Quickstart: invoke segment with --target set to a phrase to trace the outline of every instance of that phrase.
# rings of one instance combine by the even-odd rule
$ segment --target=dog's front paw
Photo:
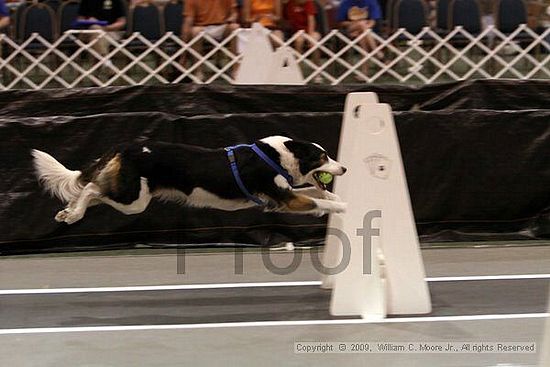
[[[347,203],[343,202],[333,202],[331,206],[328,211],[332,213],[342,213],[346,211],[347,209]]]
[[[310,213],[310,214],[316,217],[321,217],[327,214],[328,214],[328,212],[323,210],[315,210],[311,212]]]
[[[333,201],[341,202],[342,201],[340,197],[336,194],[333,193],[329,191],[325,191],[324,193],[325,199]]]

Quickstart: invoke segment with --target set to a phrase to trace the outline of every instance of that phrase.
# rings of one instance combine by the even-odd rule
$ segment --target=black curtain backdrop
[[[415,88],[399,86],[210,86],[184,85],[7,92],[0,93],[0,138],[2,142],[0,165],[0,253],[5,254],[159,246],[212,244],[266,246],[288,241],[321,245],[326,229],[326,218],[261,213],[254,209],[231,213],[214,210],[185,208],[172,204],[153,202],[145,213],[135,216],[125,216],[106,206],[91,207],[82,221],[70,226],[55,222],[53,218],[63,205],[40,190],[33,173],[30,151],[33,147],[48,152],[69,168],[76,169],[98,157],[114,144],[136,140],[157,140],[220,147],[241,143],[276,134],[319,142],[334,156],[337,152],[340,127],[346,93],[358,91],[378,92],[381,101],[392,104],[419,235],[422,242],[535,239],[550,237],[550,83],[541,81],[473,81]]]

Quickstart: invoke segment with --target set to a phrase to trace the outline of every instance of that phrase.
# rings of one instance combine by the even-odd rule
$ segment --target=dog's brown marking
[[[307,211],[312,210],[316,208],[316,205],[314,201],[310,198],[306,196],[302,195],[295,195],[295,196],[287,200],[286,199],[286,204],[289,209],[295,211]]]
[[[327,154],[326,153],[322,153],[320,157],[316,162],[315,160],[315,166],[320,167],[329,162],[329,159]]]
[[[112,159],[110,159],[100,172],[97,179],[103,193],[117,193],[119,189],[119,183],[121,164],[121,156],[118,152]]]

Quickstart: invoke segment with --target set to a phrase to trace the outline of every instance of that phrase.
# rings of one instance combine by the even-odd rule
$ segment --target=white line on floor
[[[268,282],[246,283],[230,283],[208,284],[167,285],[137,286],[111,287],[76,288],[55,288],[33,289],[22,289],[0,290],[0,295],[33,294],[69,293],[83,293],[106,292],[122,292],[145,291],[187,290],[221,289],[230,288],[277,287],[310,286],[317,286],[322,283],[318,281],[296,281],[292,282]]]
[[[316,286],[321,286],[321,281],[289,281],[287,282],[268,282],[226,283],[174,285],[125,286],[115,287],[80,287],[58,288],[20,289],[8,289],[0,290],[0,295],[19,295],[42,294],[81,293],[115,292],[154,291],[185,290],[196,290],[215,289],[238,288],[277,287]],[[439,277],[428,277],[425,281],[432,282],[471,281],[504,280],[541,279],[550,279],[550,274],[513,274],[509,275],[493,275],[471,276]]]
[[[251,327],[294,326],[337,325],[366,324],[406,323],[427,322],[479,321],[486,320],[525,319],[550,317],[550,313],[528,313],[526,314],[502,314],[480,315],[443,316],[423,317],[415,317],[389,318],[376,320],[356,319],[330,320],[320,320],[266,321],[244,322],[213,323],[191,324],[153,325],[111,326],[68,327],[29,328],[7,329],[0,329],[0,335],[25,334],[60,333],[83,332],[116,331],[136,331],[159,330],[190,329],[238,328]]]
[[[550,279],[550,274],[511,274],[507,275],[479,275],[469,276],[435,277],[430,277],[426,278],[426,281],[431,282],[439,282],[462,281],[476,281],[499,280],[510,280],[533,279]]]

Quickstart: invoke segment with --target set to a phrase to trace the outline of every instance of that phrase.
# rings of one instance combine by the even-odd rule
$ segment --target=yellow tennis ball
[[[333,175],[327,172],[321,172],[318,174],[318,178],[321,183],[325,184],[329,184],[331,183],[333,179]]]

